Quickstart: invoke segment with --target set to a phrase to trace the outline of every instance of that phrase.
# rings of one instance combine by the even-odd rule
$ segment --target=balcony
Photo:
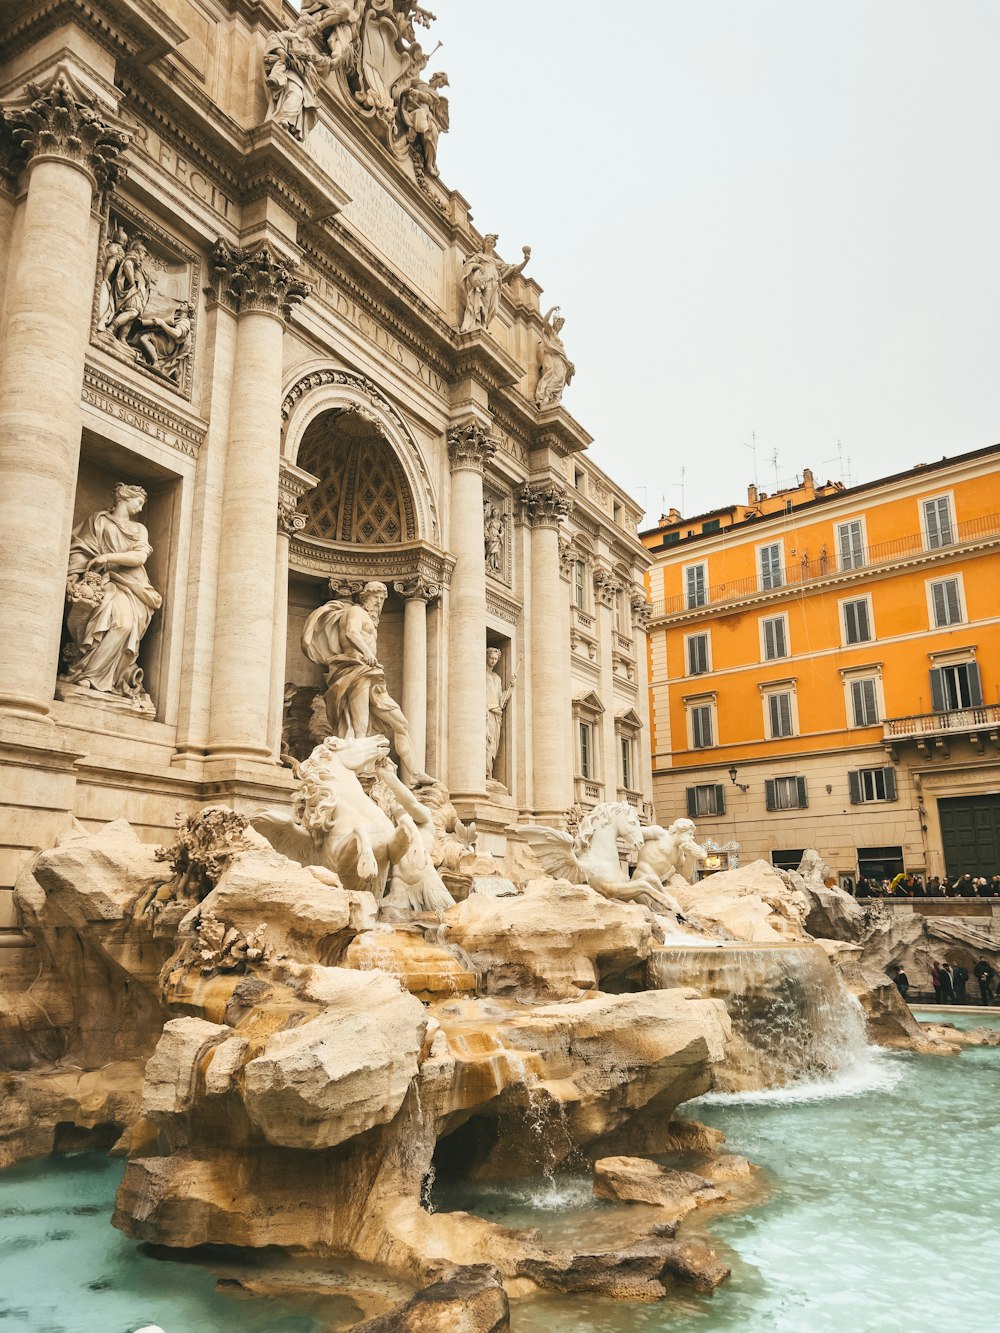
[[[817,559],[794,561],[783,569],[780,584],[764,587],[759,575],[709,586],[705,604],[690,608],[684,595],[663,599],[652,599],[651,608],[653,618],[669,617],[686,612],[703,613],[710,609],[828,580],[845,580],[861,571],[888,567],[916,556],[933,557],[1000,536],[1000,514],[992,514],[956,524],[952,527],[953,540],[929,547],[923,533],[919,533],[861,548],[853,552],[850,564],[842,566],[836,554],[821,554]]]
[[[912,742],[924,757],[930,757],[932,750],[948,758],[948,740],[961,738],[969,740],[980,754],[984,754],[987,740],[1000,751],[1000,704],[992,704],[896,718],[886,719],[883,724],[883,734],[886,747],[895,762],[898,744]]]

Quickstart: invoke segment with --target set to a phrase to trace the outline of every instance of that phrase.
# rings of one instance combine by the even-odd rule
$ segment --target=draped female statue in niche
[[[70,605],[67,626],[71,641],[64,652],[69,664],[61,679],[79,686],[130,699],[140,707],[153,707],[142,685],[142,670],[136,665],[140,642],[162,600],[147,578],[145,564],[151,553],[147,530],[136,518],[146,504],[147,494],[142,487],[120,483],[114,487],[112,509],[91,514],[74,531],[70,551],[67,597]]]
[[[495,669],[499,663],[502,655],[501,650],[495,647],[488,647],[486,651],[486,779],[492,780],[500,743],[504,712],[515,687],[517,676],[515,672],[508,686],[504,687],[500,676]]]

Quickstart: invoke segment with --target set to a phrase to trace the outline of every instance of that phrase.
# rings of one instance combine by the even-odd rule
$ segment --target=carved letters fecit
[[[195,197],[224,219],[230,219],[235,212],[235,206],[231,198],[204,172],[196,168],[170,145],[126,108],[121,109],[120,118],[132,133],[132,150],[139,152],[157,164]]]

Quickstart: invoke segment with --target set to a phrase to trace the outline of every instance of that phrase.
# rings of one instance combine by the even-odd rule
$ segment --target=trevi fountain
[[[586,456],[590,438],[561,402],[575,371],[563,340],[564,318],[526,271],[532,251],[509,263],[439,176],[438,139],[449,128],[448,81],[418,41],[434,16],[411,0],[285,5],[279,0],[106,0],[56,6],[28,0],[0,30],[3,149],[0,220],[7,264],[0,332],[0,1030],[0,1321],[31,1333],[361,1333],[895,1329],[921,1326],[934,1305],[955,1325],[980,1327],[996,1217],[991,1154],[997,1032],[978,1024],[918,1024],[887,973],[956,943],[998,957],[993,937],[865,907],[832,886],[819,848],[792,873],[760,861],[707,874],[707,850],[692,820],[651,809],[641,509]]]

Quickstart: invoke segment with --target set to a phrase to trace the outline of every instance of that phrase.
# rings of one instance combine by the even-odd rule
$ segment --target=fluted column
[[[213,252],[212,263],[219,298],[239,315],[232,387],[216,610],[215,653],[208,755],[214,759],[271,759],[270,717],[278,544],[275,534],[275,515],[279,504],[280,422],[283,330],[294,306],[307,296],[309,288],[295,277],[295,265],[262,243],[251,250],[233,249],[220,241]]]
[[[486,690],[484,661],[486,616],[485,557],[483,530],[483,465],[497,450],[485,424],[473,419],[447,433],[451,467],[450,548],[456,560],[450,586],[449,609],[448,732],[448,782],[453,798],[485,797],[486,737]]]
[[[103,119],[108,112],[94,98],[78,92],[64,74],[48,87],[28,84],[29,105],[3,111],[9,132],[28,164],[18,260],[10,277],[0,376],[0,708],[36,716],[47,715],[54,694],[67,572],[67,561],[82,430],[80,400],[96,267],[96,237],[90,224],[94,190],[112,188],[118,173],[117,159],[130,137]]]
[[[530,551],[531,605],[531,735],[533,778],[533,806],[537,818],[559,819],[572,802],[572,772],[567,767],[566,735],[569,724],[566,678],[569,645],[558,643],[552,628],[564,624],[565,594],[560,574],[558,526],[571,509],[560,486],[549,485],[527,485],[520,492],[521,511],[531,528]]]
[[[415,769],[421,771],[426,768],[427,701],[427,603],[440,595],[441,587],[418,575],[410,579],[393,583],[394,589],[404,601],[402,710],[408,722]]]

